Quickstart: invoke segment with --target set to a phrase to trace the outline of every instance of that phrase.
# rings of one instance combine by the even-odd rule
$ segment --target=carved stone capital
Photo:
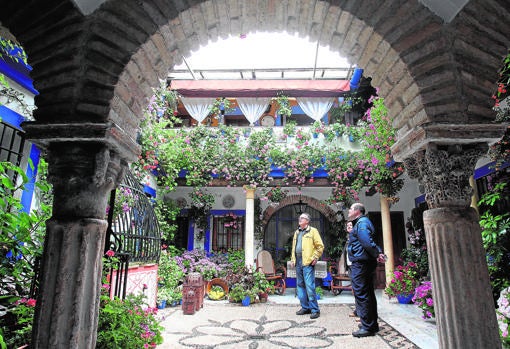
[[[469,183],[469,178],[473,173],[477,160],[487,152],[488,147],[486,144],[438,146],[430,143],[425,150],[416,152],[413,156],[405,159],[404,164],[410,177],[418,180],[425,188],[425,199],[429,208],[448,207],[466,207],[470,205],[472,192],[472,188]]]
[[[103,143],[110,149],[111,149],[127,162],[135,161],[140,152],[140,147],[132,136],[124,131],[121,127],[112,122],[100,123],[85,122],[79,123],[62,123],[56,124],[34,122],[27,122],[23,123],[23,128],[27,134],[27,138],[41,147],[48,150],[52,143],[71,142],[76,142],[81,143],[85,142],[96,143]]]
[[[48,181],[53,184],[54,202],[53,213],[54,217],[95,218],[104,219],[106,212],[106,206],[110,191],[122,180],[127,164],[118,154],[101,143],[91,143],[65,142],[59,143],[53,142],[48,149]]]
[[[473,145],[482,143],[491,144],[498,141],[503,135],[506,130],[506,124],[459,124],[437,123],[428,123],[420,125],[406,131],[400,130],[397,142],[393,145],[391,149],[393,157],[396,161],[402,161],[407,158],[411,157],[416,153],[425,149],[430,144],[442,145],[446,146],[453,145]]]

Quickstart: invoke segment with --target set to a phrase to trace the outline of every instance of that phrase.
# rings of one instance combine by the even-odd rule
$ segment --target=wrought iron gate
[[[108,216],[108,226],[105,246],[105,250],[113,250],[119,259],[114,285],[113,294],[121,298],[126,297],[126,289],[129,263],[155,263],[159,260],[161,248],[161,234],[159,226],[151,199],[144,193],[143,188],[132,173],[128,170],[121,184],[111,192]],[[109,275],[113,275],[112,270]]]

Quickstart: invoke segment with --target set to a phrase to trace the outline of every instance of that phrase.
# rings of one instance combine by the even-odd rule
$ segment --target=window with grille
[[[212,249],[215,252],[225,252],[229,249],[233,249],[236,250],[244,248],[244,224],[245,226],[244,216],[241,216],[234,213],[227,213],[227,214],[213,217],[213,226]]]
[[[29,146],[25,142],[25,135],[24,131],[16,127],[4,122],[0,122],[0,161],[5,162],[10,162],[15,165],[21,167],[26,166],[26,162],[22,163],[24,151],[25,151],[25,145]],[[13,172],[9,174],[16,184],[17,179],[16,174],[17,173]]]

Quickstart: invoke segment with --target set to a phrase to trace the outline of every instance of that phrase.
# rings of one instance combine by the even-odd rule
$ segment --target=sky
[[[317,42],[312,42],[307,38],[303,38],[285,33],[276,33],[258,32],[211,42],[185,58],[193,69],[247,69],[270,68],[313,68],[315,63],[315,55],[317,46]],[[327,47],[319,46],[319,51],[317,67],[350,67],[349,62],[337,53],[332,51]],[[184,63],[174,69],[187,69]]]

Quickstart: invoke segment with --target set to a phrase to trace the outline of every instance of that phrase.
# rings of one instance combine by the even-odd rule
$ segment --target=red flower
[[[112,250],[108,250],[105,254],[109,257],[113,257],[115,254],[116,253]]]

